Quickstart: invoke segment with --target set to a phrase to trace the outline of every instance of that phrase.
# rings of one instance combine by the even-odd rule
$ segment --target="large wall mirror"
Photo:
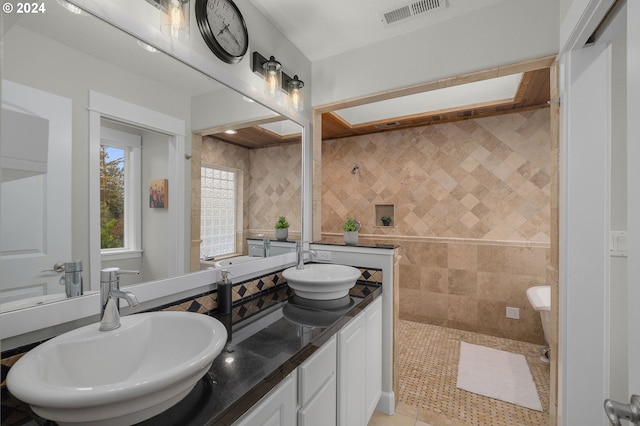
[[[279,216],[287,216],[290,241],[301,238],[302,127],[97,18],[85,13],[73,14],[52,0],[43,15],[3,15],[2,146],[0,297],[3,312],[66,298],[65,286],[60,284],[60,263],[82,260],[85,293],[98,289],[98,283],[91,280],[99,269],[110,265],[141,273],[122,277],[122,285],[133,285],[200,270],[204,233],[217,226],[227,225],[230,255],[251,255],[246,239],[275,238],[274,225]],[[93,146],[96,125],[92,121],[95,99],[114,99],[134,109],[156,113],[184,125],[182,141],[170,133],[128,117],[126,108],[116,114],[100,113],[98,123],[100,147]],[[125,173],[127,196],[122,196],[128,220],[126,225],[114,219],[113,204],[105,206],[96,192],[97,172],[113,178]],[[203,202],[203,166],[235,174],[236,199],[231,204],[216,200]],[[212,210],[234,208],[230,222],[210,221],[201,227],[201,212],[206,203]],[[184,215],[177,231],[167,234],[172,212],[180,206]],[[181,262],[170,261],[177,239],[181,240]],[[103,201],[108,193],[109,178],[99,183]],[[111,231],[120,229],[123,241],[109,242]],[[92,209],[100,216],[100,232],[93,228]],[[183,161],[182,173],[174,166]],[[98,256],[96,247],[105,247]],[[102,243],[96,246],[96,234]]]

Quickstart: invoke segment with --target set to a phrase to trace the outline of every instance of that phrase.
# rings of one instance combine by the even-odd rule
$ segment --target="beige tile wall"
[[[525,292],[529,286],[545,284],[550,235],[550,121],[549,108],[532,111],[355,137],[323,141],[322,156],[322,231],[325,238],[339,238],[345,217],[352,216],[362,221],[361,242],[378,241],[400,245],[400,317],[542,344],[543,336],[538,314],[530,308]],[[376,227],[375,204],[393,204],[395,209],[392,227]],[[506,306],[520,307],[520,320],[506,319]],[[356,163],[360,171],[354,175],[350,172]]]
[[[249,154],[250,162],[250,176],[249,229],[251,234],[261,233],[275,238],[274,226],[279,216],[284,215],[290,223],[289,234],[289,239],[299,239],[301,230],[301,210],[302,198],[301,193],[302,159],[301,144],[289,144],[259,149],[251,150]]]
[[[192,139],[192,153],[191,166],[192,188],[191,225],[191,271],[199,270],[200,228],[200,165],[209,165],[226,167],[240,171],[239,183],[242,187],[242,226],[238,230],[236,237],[237,246],[246,249],[245,238],[262,234],[275,238],[274,225],[280,215],[286,216],[291,225],[289,232],[289,239],[299,239],[301,230],[301,144],[291,144],[252,150],[227,143],[209,136],[201,137],[194,135]]]
[[[248,211],[250,195],[249,179],[250,173],[250,162],[249,149],[230,144],[208,136],[202,137],[201,155],[200,160],[202,165],[216,166],[229,168],[239,171],[238,182],[243,188],[241,196],[242,213],[242,227],[237,230],[236,237],[236,247],[245,247],[245,240],[249,226],[249,216],[243,213]],[[198,170],[197,175],[192,175],[192,191],[200,192],[200,170]],[[192,197],[192,209],[200,210],[199,195],[198,197],[198,204],[195,205]],[[199,220],[197,223],[191,226],[197,226],[197,231],[199,236]]]
[[[544,343],[539,314],[531,309],[525,295],[526,289],[533,285],[545,285],[548,249],[544,248],[470,243],[457,243],[411,242],[401,241],[400,278],[400,318],[406,319],[540,344]],[[520,308],[520,320],[506,319],[506,306]]]

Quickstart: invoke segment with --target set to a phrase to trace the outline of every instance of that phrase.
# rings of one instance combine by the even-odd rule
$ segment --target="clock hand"
[[[229,31],[228,29],[229,25],[228,23],[224,25],[222,29],[218,32],[217,36],[220,36],[225,30]],[[223,22],[224,24],[224,21]]]
[[[233,33],[228,29],[228,25],[227,25],[222,29],[227,31],[236,44],[240,47],[241,47],[241,45]]]

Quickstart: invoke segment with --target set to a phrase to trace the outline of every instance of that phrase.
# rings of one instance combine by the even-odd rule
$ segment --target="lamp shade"
[[[266,95],[272,98],[276,98],[279,97],[282,85],[282,67],[280,63],[275,60],[274,56],[271,56],[270,59],[263,64],[264,88]]]
[[[304,105],[304,96],[303,92],[304,82],[300,80],[297,75],[294,75],[293,79],[290,80],[288,84],[289,108],[294,111],[299,112],[303,111]]]
[[[164,4],[164,12],[162,15],[161,32],[173,39],[179,39],[188,38],[189,34],[189,17],[188,0],[167,0]]]

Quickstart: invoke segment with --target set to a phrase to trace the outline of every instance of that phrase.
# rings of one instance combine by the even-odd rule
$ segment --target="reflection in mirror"
[[[173,205],[183,204],[185,209],[199,206],[201,153],[213,151],[205,144],[194,142],[191,150],[192,162],[186,166],[187,178],[184,188],[179,188],[177,200],[169,200],[168,210],[148,208],[149,180],[166,178],[166,170],[141,167],[138,201],[142,236],[138,257],[102,257],[100,265],[91,263],[89,210],[93,208],[89,200],[91,151],[89,147],[89,91],[94,91],[186,122],[188,135],[194,130],[193,140],[215,139],[215,133],[204,134],[206,130],[226,127],[256,129],[266,121],[277,121],[283,119],[259,104],[245,102],[242,96],[162,52],[154,51],[122,31],[88,14],[74,15],[53,2],[49,3],[46,14],[30,15],[4,14],[2,31],[3,79],[2,95],[3,143],[6,139],[4,123],[18,121],[8,116],[17,112],[49,121],[46,149],[28,150],[39,153],[46,171],[30,176],[3,168],[2,177],[26,175],[1,184],[2,237],[0,273],[0,302],[13,302],[17,308],[30,306],[21,302],[30,297],[36,304],[64,297],[65,287],[58,283],[62,273],[54,270],[54,263],[83,260],[84,292],[99,285],[89,280],[96,270],[106,265],[141,270],[141,281],[167,278],[167,271],[159,266],[168,252],[167,242],[162,242],[162,218]],[[230,151],[206,160],[244,172],[240,227],[235,227],[236,254],[247,254],[245,236],[271,234],[278,214],[288,214],[292,232],[300,229],[300,148],[283,139],[269,146],[246,147],[226,141]],[[137,127],[125,119],[118,122],[103,120],[103,127],[141,137],[143,157],[155,149],[155,156],[166,156],[166,136],[151,129]],[[191,259],[199,260],[199,234],[195,239],[192,233]],[[238,164],[228,154],[232,149],[244,151]],[[188,227],[180,224],[180,238],[185,238]],[[20,104],[16,100],[35,103],[40,109]],[[189,266],[189,259],[185,259],[185,270],[199,270]],[[154,234],[157,239],[146,243],[144,238]],[[271,153],[270,149],[284,151],[284,156]],[[199,219],[190,226],[199,230]],[[195,163],[198,171],[188,176]],[[297,187],[298,194],[290,192],[289,187]],[[53,105],[42,111],[41,105]],[[54,111],[62,118],[51,117]],[[14,130],[19,136],[25,130]]]
[[[229,124],[201,130],[192,140],[192,152],[198,157],[192,159],[192,224],[200,223],[200,228],[192,227],[192,271],[230,262],[240,263],[255,258],[286,253],[291,251],[276,249],[278,244],[271,244],[270,240],[277,240],[275,226],[280,216],[284,216],[289,224],[286,241],[300,240],[301,230],[301,165],[302,155],[301,126],[278,116],[271,115],[258,118],[251,123]],[[258,250],[249,243],[252,238],[259,238],[261,246],[275,247],[273,251]],[[219,194],[229,194],[227,199],[222,198]],[[232,255],[236,260],[224,260]],[[283,247],[294,244],[282,242]]]
[[[123,270],[139,271],[139,274],[124,274],[120,276],[121,286],[165,278],[175,274],[170,271],[167,246],[171,244],[166,231],[169,227],[170,221],[168,215],[169,200],[166,188],[158,188],[154,183],[158,177],[169,177],[170,141],[168,136],[158,132],[110,120],[102,119],[100,133],[101,137],[100,162],[100,228],[101,268],[118,267]]]
[[[71,103],[66,98],[27,86],[3,80],[2,89],[2,181],[0,211],[2,253],[0,264],[2,275],[0,294],[0,313],[32,303],[43,303],[57,298],[56,293],[64,294],[65,287],[59,284],[63,271],[63,262],[71,262],[71,195],[69,189],[71,185]]]

